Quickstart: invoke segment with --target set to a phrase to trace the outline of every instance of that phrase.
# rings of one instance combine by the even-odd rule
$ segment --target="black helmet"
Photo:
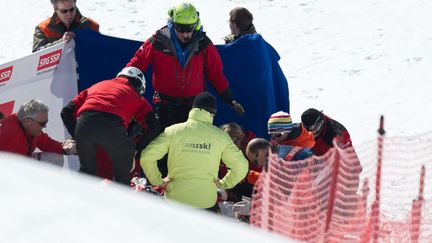
[[[306,127],[310,127],[316,123],[321,119],[323,119],[322,117],[322,113],[319,111],[313,108],[310,108],[308,109],[302,113],[301,118],[301,120],[304,126]]]

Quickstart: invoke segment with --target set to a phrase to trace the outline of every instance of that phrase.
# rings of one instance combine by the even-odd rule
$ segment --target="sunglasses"
[[[31,120],[36,123],[40,126],[44,128],[46,128],[48,121],[40,122],[30,117],[27,117],[27,119]]]
[[[183,24],[173,23],[173,26],[176,31],[180,33],[187,33],[194,32],[192,31],[196,28],[197,24],[198,23],[190,24]]]
[[[321,120],[316,122],[311,126],[306,129],[308,130],[314,133],[314,134],[318,134],[319,130],[320,131],[324,124],[324,120],[322,118]]]
[[[77,7],[73,7],[69,9],[58,9],[60,13],[65,14],[69,12],[75,12],[76,8]]]

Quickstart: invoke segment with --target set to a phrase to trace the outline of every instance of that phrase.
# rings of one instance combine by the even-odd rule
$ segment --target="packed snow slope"
[[[432,21],[432,2],[425,0],[348,0],[344,1],[332,0],[294,0],[290,1],[254,0],[212,0],[210,1],[191,1],[199,11],[205,30],[215,44],[223,44],[223,37],[229,32],[228,21],[228,13],[233,7],[244,6],[254,14],[254,23],[258,32],[278,51],[281,57],[280,63],[289,82],[291,106],[291,111],[294,121],[299,121],[301,113],[310,106],[320,109],[346,126],[351,134],[354,145],[375,138],[380,114],[385,115],[388,136],[419,134],[432,128],[432,112],[428,112],[428,105],[431,101],[430,95],[432,75],[432,29],[429,25]],[[103,34],[143,41],[166,23],[168,9],[181,1],[158,0],[113,0],[83,1],[78,0],[77,5],[83,14],[99,22]],[[2,4],[2,12],[10,17],[3,18],[0,24],[2,32],[0,36],[0,64],[26,55],[31,52],[32,36],[35,25],[51,15],[53,11],[49,1],[31,0],[18,1],[4,0]]]
[[[211,242],[217,243],[224,242],[245,242],[249,243],[268,242],[288,242],[277,235],[268,233],[256,228],[252,228],[245,224],[241,224],[221,216],[215,217],[212,213],[173,204],[144,192],[133,192],[129,188],[115,184],[105,184],[99,179],[76,173],[64,173],[58,168],[19,156],[0,152],[0,166],[5,173],[0,178],[0,194],[2,198],[0,208],[0,242],[16,243],[21,242],[49,243],[104,242]]]

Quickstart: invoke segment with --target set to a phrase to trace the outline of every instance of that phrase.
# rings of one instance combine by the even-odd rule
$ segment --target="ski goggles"
[[[318,135],[321,131],[321,130],[323,127],[324,123],[324,119],[321,119],[319,116],[317,120],[312,126],[308,127],[305,126],[306,129],[310,131],[315,135]]]
[[[196,28],[197,24],[198,23],[190,24],[183,24],[173,23],[173,26],[176,31],[180,33],[187,33],[194,32],[192,31]]]

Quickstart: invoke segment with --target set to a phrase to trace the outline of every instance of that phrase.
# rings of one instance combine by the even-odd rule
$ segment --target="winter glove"
[[[232,103],[231,107],[235,110],[238,115],[243,116],[245,112],[245,111],[242,105],[235,100],[233,100]]]
[[[230,89],[229,87],[227,88],[219,94],[225,103],[226,103],[233,108],[236,112],[238,114],[241,116],[243,115],[245,111],[241,104],[234,100]]]
[[[346,131],[343,131],[341,135],[337,135],[334,139],[337,145],[342,149],[344,149],[352,146],[352,144],[350,138],[348,136]]]

